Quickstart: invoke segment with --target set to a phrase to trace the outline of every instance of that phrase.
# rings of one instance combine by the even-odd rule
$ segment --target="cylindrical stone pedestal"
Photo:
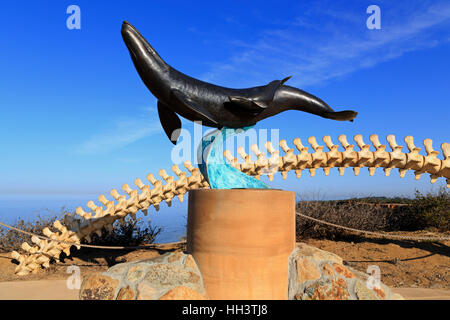
[[[193,255],[202,275],[206,290],[210,299],[224,300],[233,299],[258,299],[283,300],[287,299],[288,286],[288,258],[295,246],[295,196],[293,192],[266,189],[235,189],[231,190],[217,189],[200,189],[189,191],[187,238],[187,251]]]

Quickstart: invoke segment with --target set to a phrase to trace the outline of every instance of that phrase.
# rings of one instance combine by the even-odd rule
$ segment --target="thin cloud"
[[[290,23],[262,32],[254,43],[235,40],[230,42],[236,49],[236,53],[224,63],[213,63],[209,71],[201,76],[202,80],[228,85],[232,83],[242,86],[258,85],[262,82],[293,75],[290,84],[302,87],[314,85],[365,68],[372,67],[380,63],[397,58],[408,52],[436,46],[449,41],[450,25],[450,3],[443,2],[431,5],[419,4],[415,7],[410,6],[406,13],[398,7],[382,10],[382,30],[368,30],[365,26],[368,15],[362,14],[341,13],[337,10],[317,10],[316,14],[328,16],[327,23],[316,28],[314,22],[315,16],[310,14],[296,19]]]
[[[155,109],[150,107],[145,109],[142,115],[138,118],[118,119],[111,124],[110,128],[102,132],[94,134],[84,142],[74,148],[75,153],[84,155],[91,154],[98,154],[105,153],[122,148],[139,140],[155,134],[159,134],[161,131],[159,120],[155,120]]]

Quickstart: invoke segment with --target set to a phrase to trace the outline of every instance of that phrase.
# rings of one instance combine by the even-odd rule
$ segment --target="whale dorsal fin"
[[[174,131],[181,128],[181,121],[175,112],[174,112],[164,103],[158,100],[158,112],[161,124],[166,134],[173,144],[176,144],[180,134],[180,131],[176,131],[174,135]]]
[[[272,86],[272,85],[276,87],[276,89],[280,86],[282,85],[286,82],[291,78],[293,77],[291,76],[289,76],[281,80],[277,80],[271,81],[268,85],[268,86]]]
[[[172,92],[173,96],[182,104],[187,108],[193,112],[196,113],[200,114],[206,118],[210,121],[215,124],[219,124],[218,123],[207,109],[199,104],[193,101],[185,94],[179,90],[173,88]]]
[[[278,88],[291,78],[293,76],[289,76],[281,80],[275,80],[266,85],[264,92],[257,100],[262,101],[273,101],[273,99]]]

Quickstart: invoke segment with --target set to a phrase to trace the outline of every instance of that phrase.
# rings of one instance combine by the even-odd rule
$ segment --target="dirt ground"
[[[435,242],[423,241],[405,241],[370,238],[356,236],[349,239],[339,241],[308,239],[299,239],[301,241],[319,248],[336,254],[343,258],[344,264],[362,272],[367,272],[368,266],[375,265],[380,268],[381,278],[382,282],[391,287],[427,288],[440,289],[450,289],[450,241]],[[397,234],[416,236],[430,236],[423,232],[397,232]]]
[[[355,236],[345,240],[334,240],[298,239],[298,240],[336,254],[342,257],[345,264],[359,271],[366,272],[369,265],[377,265],[381,272],[381,281],[392,287],[435,288],[450,289],[450,241],[442,242],[385,240]],[[91,273],[104,271],[113,265],[119,263],[153,258],[167,252],[186,249],[184,244],[157,247],[159,249],[127,251],[83,249],[79,251],[72,247],[72,257],[62,259],[62,261],[52,264],[49,269],[41,270],[38,273],[21,277],[14,275],[15,265],[10,257],[10,253],[0,253],[0,282],[9,281],[15,281],[65,279],[69,276],[67,272],[67,266],[76,265],[80,267],[82,276]],[[420,232],[408,233],[403,232],[402,235],[424,235]]]

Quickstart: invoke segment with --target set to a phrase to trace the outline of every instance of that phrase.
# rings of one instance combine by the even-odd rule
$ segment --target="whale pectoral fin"
[[[268,107],[266,103],[262,101],[257,101],[249,99],[244,97],[236,96],[229,96],[229,100],[230,100],[232,106],[235,106],[245,110],[246,111],[248,111],[256,113],[260,112]]]
[[[218,123],[207,109],[201,105],[193,101],[187,96],[182,92],[176,89],[173,89],[172,92],[173,96],[182,104],[187,108],[193,111],[193,112],[201,114],[203,116],[213,123],[217,125],[218,125]]]
[[[161,124],[166,134],[171,141],[174,145],[176,144],[180,134],[180,130],[176,131],[174,130],[180,129],[182,125],[181,126],[181,121],[176,113],[171,110],[166,104],[158,100],[158,112]]]

